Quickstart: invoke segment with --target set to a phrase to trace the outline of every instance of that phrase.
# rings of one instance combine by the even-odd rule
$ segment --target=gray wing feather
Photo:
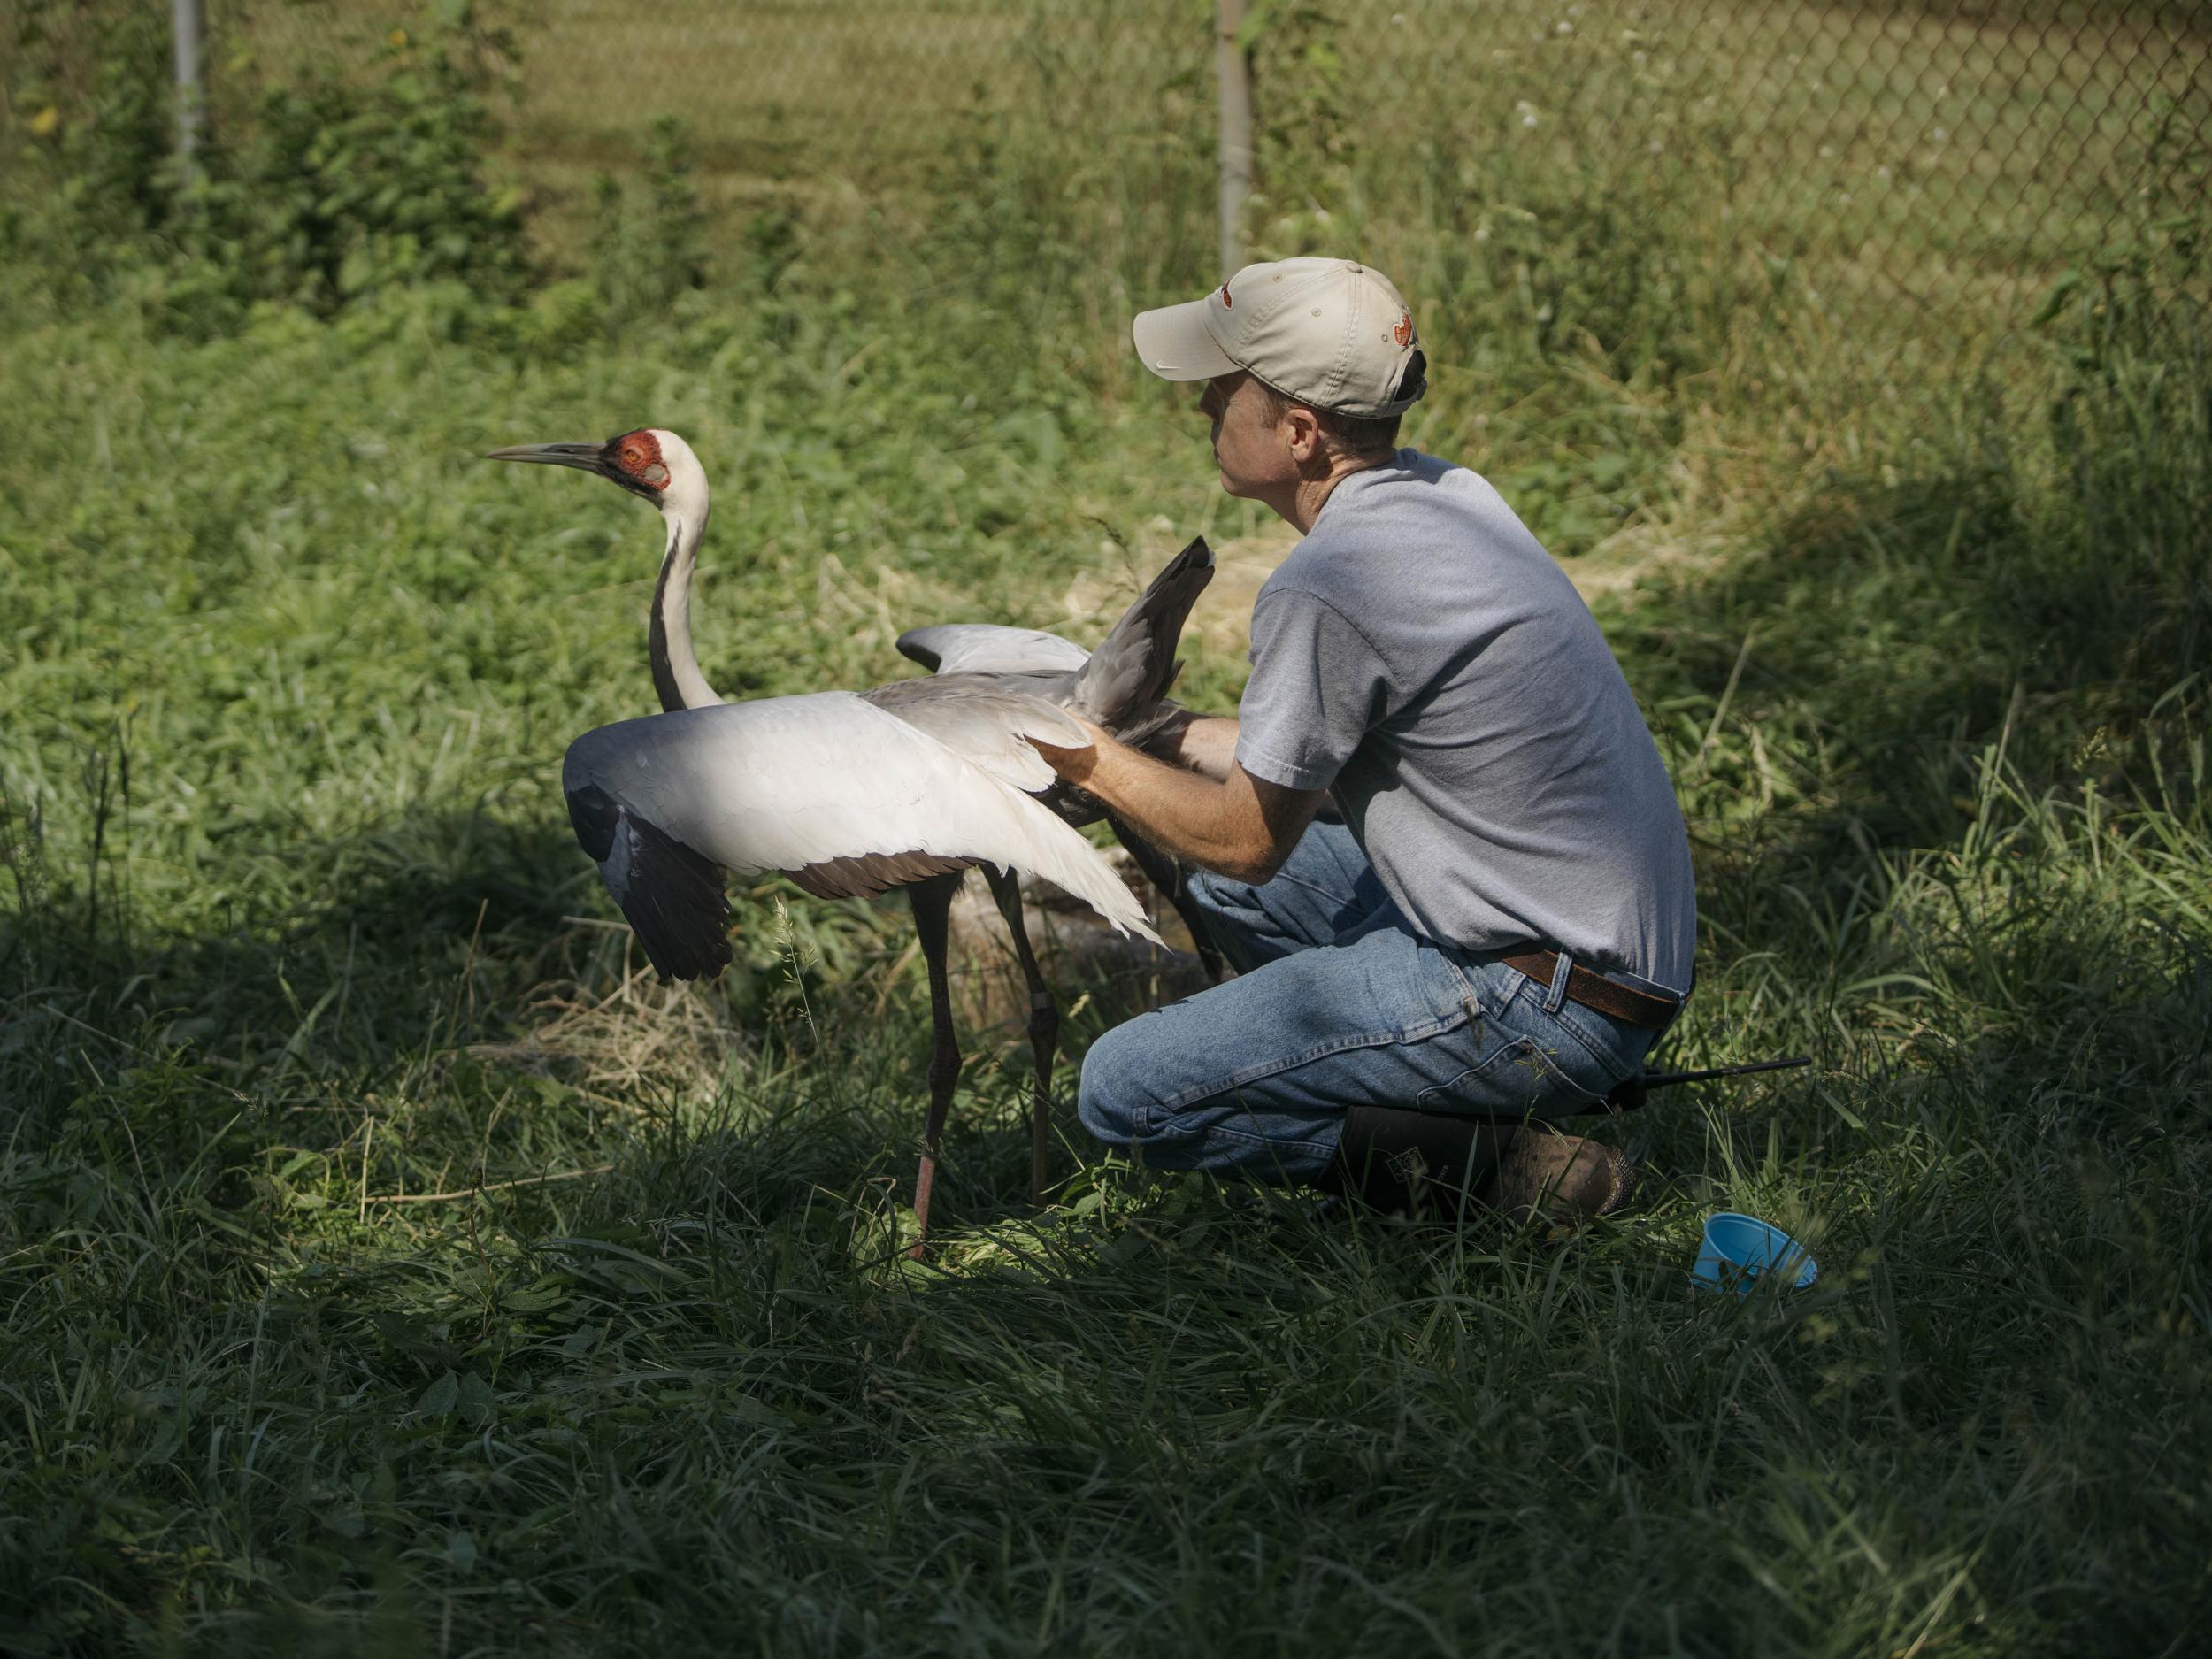
[[[900,634],[895,645],[902,654],[936,673],[1064,672],[1080,668],[1090,655],[1080,647],[1058,635],[1040,630],[989,625],[949,624],[912,629]]]
[[[1139,741],[1125,729],[1142,720],[1171,687],[1181,665],[1174,656],[1182,627],[1195,601],[1214,574],[1213,558],[1203,538],[1194,539],[1157,575],[1075,675],[1070,706],[1130,741]]]
[[[1030,793],[1042,792],[1056,781],[1055,773],[1026,740],[1030,734],[1067,747],[1082,747],[1088,741],[1082,729],[1058,705],[1066,699],[1071,677],[1066,672],[1008,675],[941,672],[930,678],[896,681],[860,695],[869,703],[926,733],[964,757]]]

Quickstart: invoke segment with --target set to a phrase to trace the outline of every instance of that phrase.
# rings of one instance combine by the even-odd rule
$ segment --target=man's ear
[[[1301,464],[1317,458],[1323,452],[1324,440],[1317,419],[1311,410],[1294,403],[1286,410],[1283,423],[1288,434],[1291,456]]]

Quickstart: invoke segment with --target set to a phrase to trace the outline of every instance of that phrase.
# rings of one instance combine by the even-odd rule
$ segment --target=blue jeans
[[[1123,1023],[1092,1044],[1082,1066],[1078,1110],[1085,1125],[1106,1145],[1135,1152],[1152,1168],[1231,1173],[1273,1183],[1311,1179],[1330,1163],[1348,1106],[1364,1102],[1514,1118],[1555,1117],[1586,1107],[1638,1071],[1655,1033],[1550,995],[1548,987],[1497,962],[1417,938],[1344,826],[1315,824],[1273,879],[1258,887],[1201,872],[1189,884],[1237,978]]]

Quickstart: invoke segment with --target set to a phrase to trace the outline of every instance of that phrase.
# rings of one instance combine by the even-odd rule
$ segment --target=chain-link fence
[[[1465,184],[1479,191],[1484,150],[1514,143],[1546,148],[1553,164],[1605,173],[1613,195],[1697,203],[1717,239],[1739,239],[1771,269],[1793,268],[1839,311],[1863,317],[1869,307],[1936,308],[1962,291],[1990,298],[2035,288],[2203,195],[2212,118],[2207,9],[2193,5],[1993,4],[1977,0],[1747,4],[1742,0],[1653,0],[1612,4],[1492,0],[1479,8],[1417,0],[1338,30],[1351,82],[1382,88],[1444,72],[1463,88],[1485,85],[1455,118],[1451,98],[1407,111],[1417,119],[1375,127],[1375,144],[1402,152],[1442,141],[1470,160]]]
[[[1357,245],[1409,274],[1460,275],[1471,257],[1495,280],[1530,282],[1532,316],[1579,303],[1583,326],[1607,326],[1644,283],[1698,286],[1697,257],[1727,277],[1705,299],[1730,308],[1785,297],[1793,316],[1886,338],[1943,333],[1965,313],[2014,319],[2065,273],[2176,232],[2212,187],[2212,8],[2170,0],[1254,0],[1240,27],[1256,113],[1256,180],[1236,233],[1257,254]],[[895,226],[929,218],[998,145],[1039,143],[1065,196],[1114,203],[1106,219],[1065,232],[1137,289],[1216,275],[1216,0],[1141,0],[1105,8],[1066,0],[663,0],[652,6],[566,0],[508,12],[516,96],[503,142],[556,237],[597,175],[634,169],[656,118],[676,115],[711,210],[787,197],[817,217]],[[208,0],[216,67],[367,58],[403,40],[378,0]],[[1659,265],[1639,254],[1656,226],[1677,247]]]

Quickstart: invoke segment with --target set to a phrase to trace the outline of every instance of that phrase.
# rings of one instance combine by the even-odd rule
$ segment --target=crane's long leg
[[[927,967],[933,1018],[933,1053],[928,1072],[930,1098],[925,1130],[925,1144],[914,1191],[918,1237],[908,1256],[918,1260],[926,1254],[930,1202],[945,1119],[963,1063],[952,1019],[947,967],[949,907],[963,879],[960,872],[928,878],[907,887],[919,943]]]
[[[1030,1009],[1028,1033],[1033,1051],[1034,1079],[1032,1113],[1032,1202],[1041,1206],[1047,1177],[1051,1110],[1051,1079],[1060,1025],[1056,1003],[1038,964],[1026,929],[1018,878],[1012,871],[984,865],[988,887],[1007,926],[1028,988]]]
[[[1154,887],[1166,896],[1186,926],[1210,981],[1217,983],[1224,978],[1225,962],[1208,930],[1206,920],[1188,895],[1187,875],[1180,864],[1110,814],[1107,819],[1119,841],[1129,851]]]

